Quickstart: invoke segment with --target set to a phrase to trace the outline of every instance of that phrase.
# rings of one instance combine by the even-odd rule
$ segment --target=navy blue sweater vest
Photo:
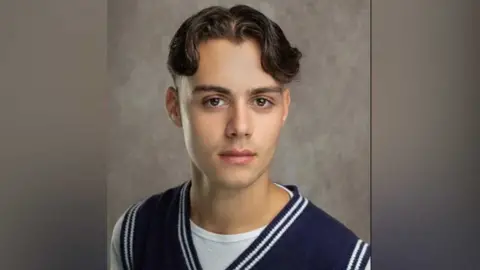
[[[357,237],[354,233],[332,217],[311,203],[299,193],[296,186],[284,186],[293,192],[293,196],[290,201],[254,241],[226,270],[254,269],[297,270],[323,270],[364,269],[370,257],[370,246]],[[177,187],[172,188],[160,194],[154,195],[130,207],[127,211],[122,225],[120,245],[124,269],[147,270],[202,270],[191,236],[189,217],[189,195],[190,181]]]

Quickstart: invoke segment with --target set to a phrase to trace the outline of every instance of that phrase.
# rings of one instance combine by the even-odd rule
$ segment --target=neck
[[[208,231],[221,234],[237,234],[253,230],[267,225],[281,210],[289,200],[289,196],[287,192],[270,181],[267,172],[263,175],[252,184],[247,187],[231,189],[214,184],[195,168],[190,192],[191,204],[191,219],[194,223]]]

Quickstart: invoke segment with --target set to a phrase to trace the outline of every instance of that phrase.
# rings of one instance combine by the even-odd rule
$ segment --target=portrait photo
[[[157,245],[149,243],[156,233],[145,228],[145,238],[139,245],[132,230],[143,232],[135,223],[142,219],[142,211],[153,211],[143,216],[179,215],[172,219],[172,228],[183,228],[178,240],[176,230],[157,232],[171,235],[161,241],[180,242],[178,251],[183,250],[186,269],[249,269],[255,266],[251,258],[257,256],[260,269],[268,262],[284,241],[291,251],[297,249],[295,241],[288,244],[289,232],[293,235],[296,223],[306,231],[312,230],[312,239],[329,239],[316,249],[331,250],[329,255],[317,254],[328,269],[366,269],[370,252],[370,2],[365,0],[355,1],[225,1],[158,1],[146,0],[108,2],[108,37],[109,106],[111,115],[108,150],[107,209],[108,240],[110,251],[110,267],[114,255],[122,270],[137,265],[137,251],[126,252],[126,246],[143,245],[143,253]],[[236,254],[220,255],[219,248],[200,241],[212,237],[244,234],[261,230],[256,239],[245,243]],[[261,256],[250,251],[268,230],[278,234],[278,240]],[[265,200],[258,179],[264,179],[275,187],[270,200]],[[240,223],[238,231],[230,227],[237,214],[239,219],[263,221]],[[178,254],[173,255],[165,250],[171,265],[183,261]],[[274,226],[283,217],[294,225],[278,228]],[[212,254],[225,259],[217,264],[207,260]],[[277,194],[291,194],[284,204]],[[161,221],[144,221],[150,224],[171,222],[166,219]],[[238,195],[241,190],[253,190],[247,195]],[[154,260],[144,259],[147,265],[154,265]],[[283,215],[289,209],[294,212],[291,216]],[[190,213],[181,217],[181,210]]]
[[[2,124],[0,134],[0,193],[2,221],[0,228],[0,269],[15,270],[33,269],[188,270],[408,270],[478,269],[480,222],[478,192],[480,144],[478,84],[480,1],[466,0],[437,1],[311,0],[179,0],[175,1],[143,0],[71,0],[21,1],[0,1],[0,104]]]

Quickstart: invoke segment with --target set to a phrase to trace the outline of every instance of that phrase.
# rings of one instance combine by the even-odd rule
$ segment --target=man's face
[[[210,40],[201,44],[198,49],[200,57],[199,66],[195,75],[189,78],[180,78],[178,82],[179,97],[170,89],[167,95],[167,109],[171,112],[175,110],[180,111],[181,121],[176,122],[183,127],[186,146],[194,165],[200,172],[204,174],[210,183],[229,188],[236,188],[248,186],[261,177],[268,177],[268,168],[274,154],[281,128],[287,116],[290,99],[288,90],[282,90],[279,85],[270,75],[263,71],[260,60],[260,51],[255,42],[247,41],[237,44],[231,42],[227,40]]]

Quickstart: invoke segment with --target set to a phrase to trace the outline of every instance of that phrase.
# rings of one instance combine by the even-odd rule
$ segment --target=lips
[[[220,158],[225,162],[229,164],[238,165],[245,165],[253,161],[256,155],[253,151],[245,149],[239,150],[241,149],[234,149],[230,150],[224,151],[219,154]]]
[[[234,150],[229,150],[221,152],[220,155],[223,156],[254,156],[255,154],[255,153],[249,150],[242,150],[232,149]]]

